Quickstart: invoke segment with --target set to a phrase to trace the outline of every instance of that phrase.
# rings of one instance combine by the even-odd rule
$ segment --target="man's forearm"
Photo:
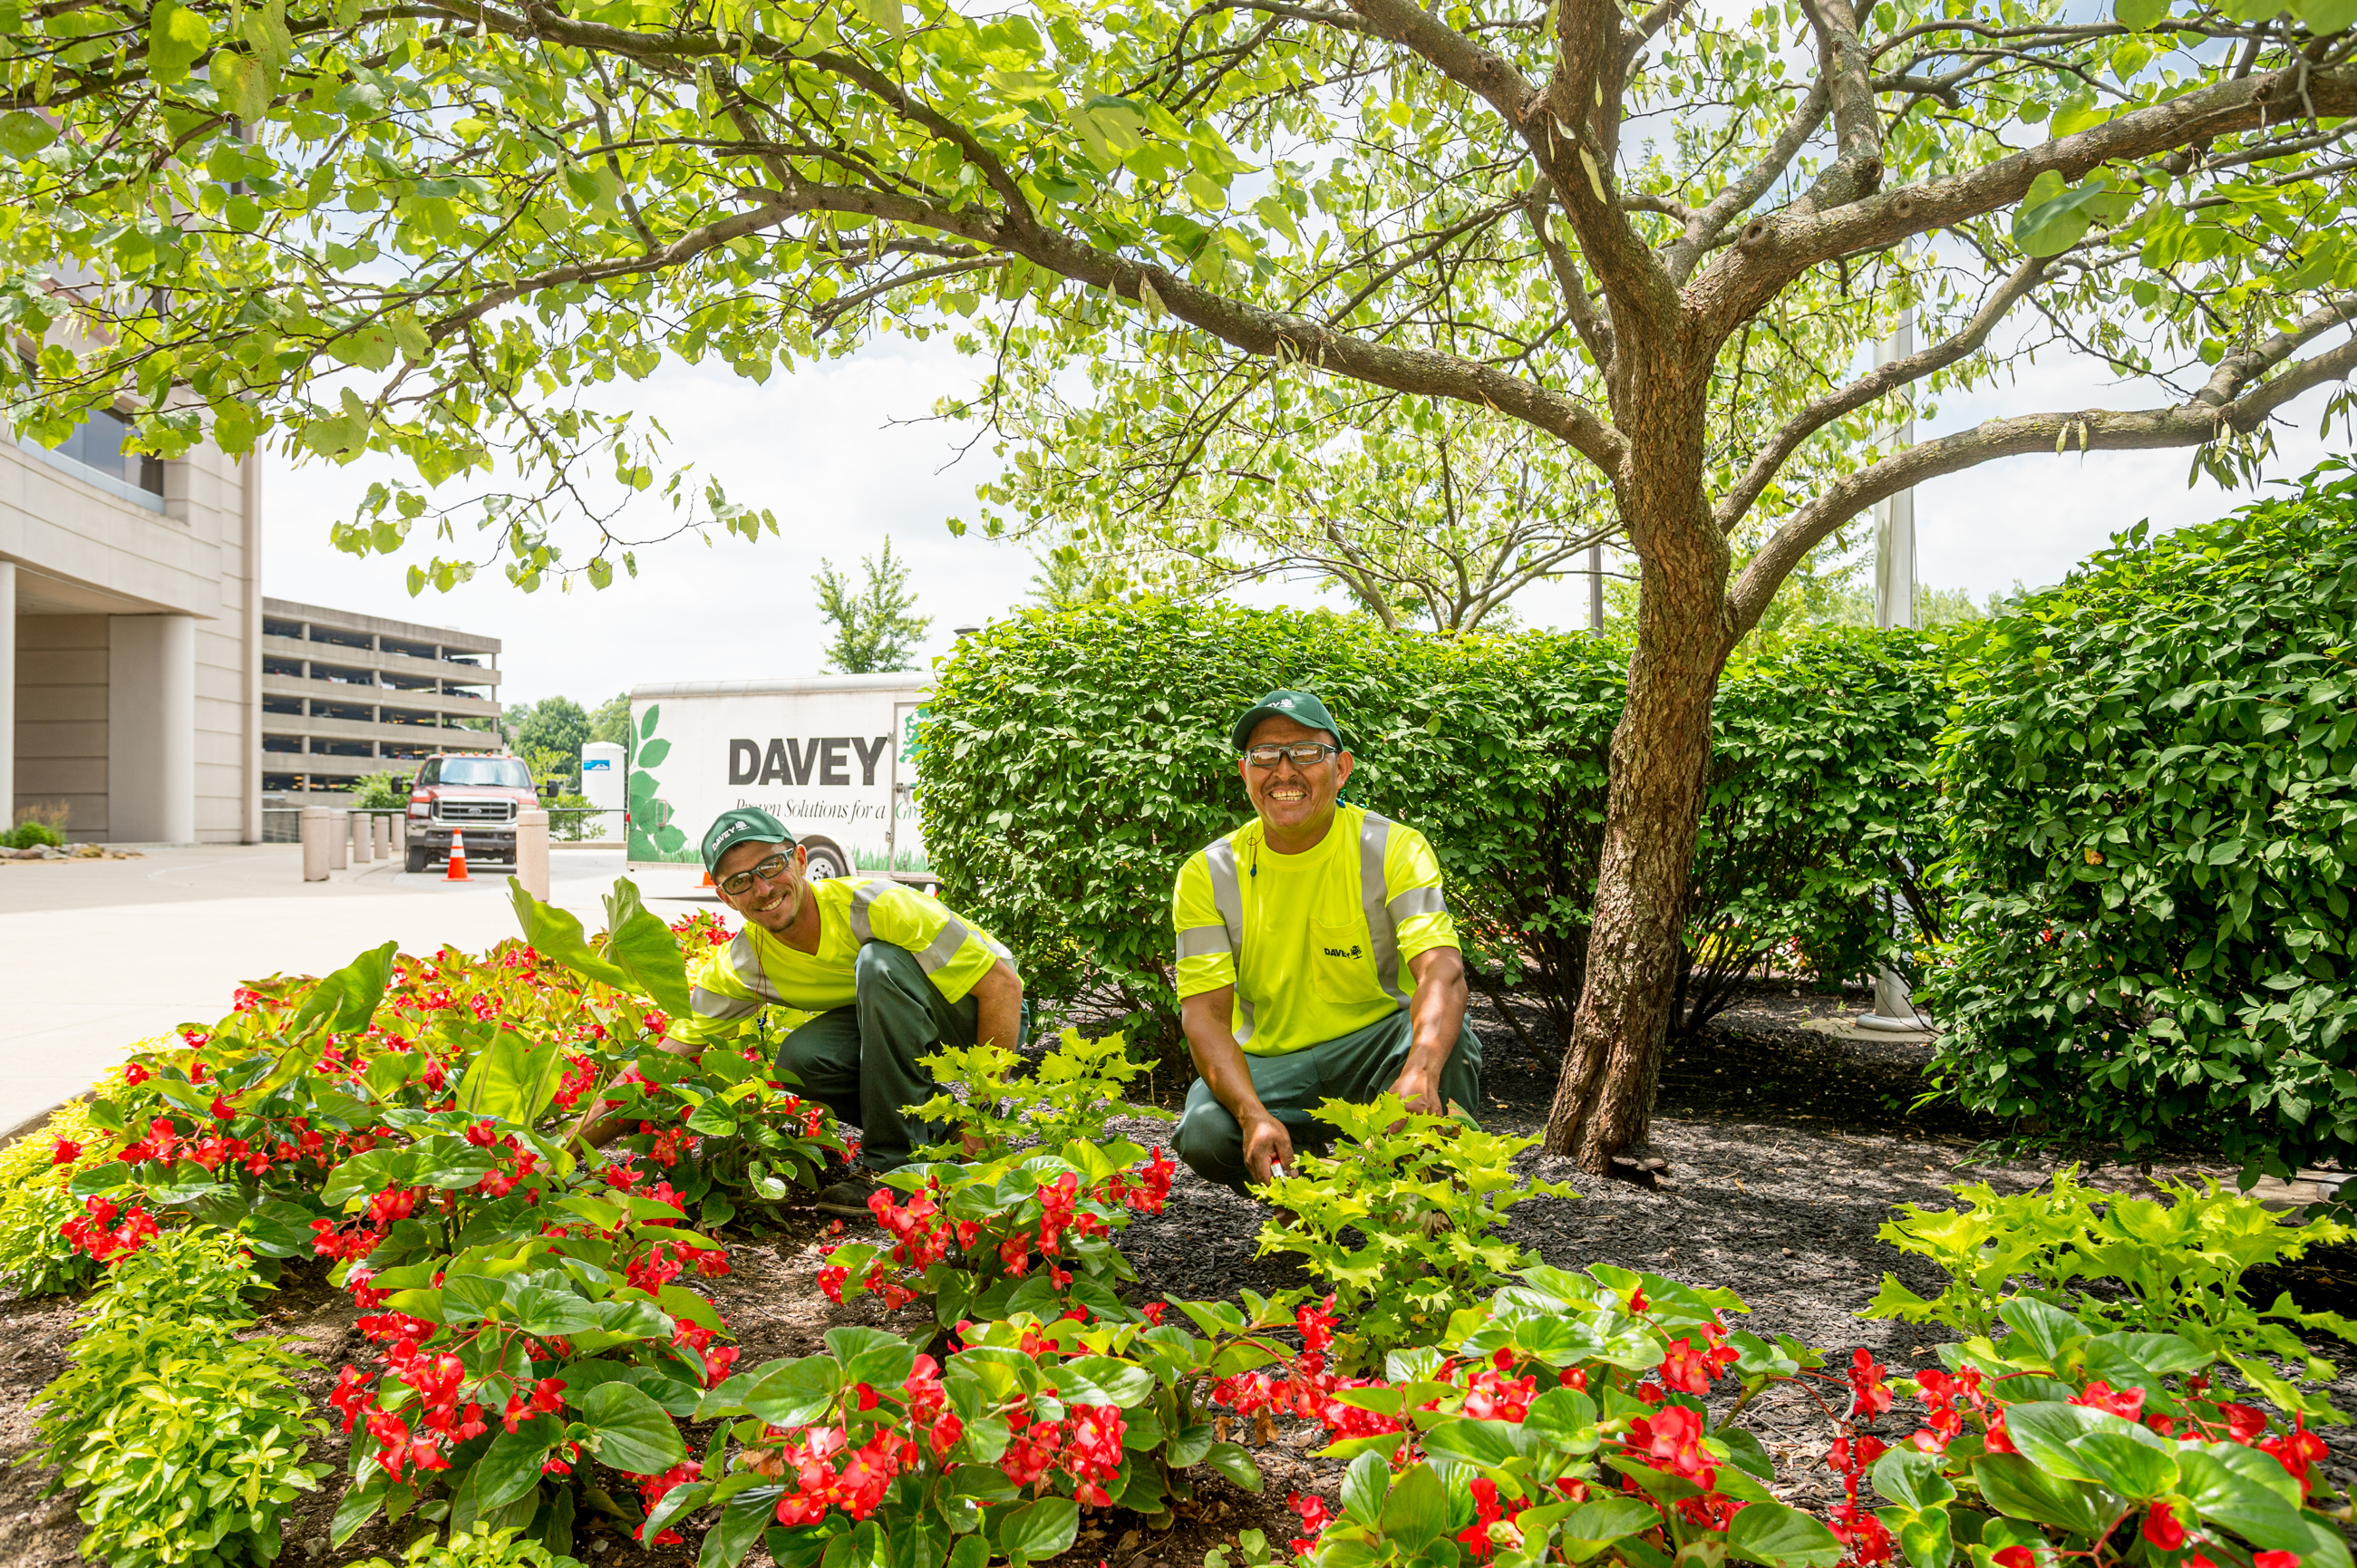
[[[1241,1122],[1266,1113],[1258,1096],[1245,1058],[1230,1027],[1224,993],[1188,998],[1182,1004],[1182,1021],[1194,1066],[1217,1101]]]
[[[1402,1075],[1436,1084],[1460,1036],[1469,997],[1460,957],[1452,950],[1432,949],[1410,961],[1416,985],[1410,1001],[1412,1044]]]
[[[1020,1030],[1021,988],[1014,974],[1002,964],[992,972],[974,988],[977,1000],[976,1040],[978,1045],[995,1045],[1008,1050],[1016,1049]]]

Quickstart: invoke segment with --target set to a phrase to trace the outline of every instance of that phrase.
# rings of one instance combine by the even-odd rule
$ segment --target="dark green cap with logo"
[[[1240,753],[1245,749],[1255,727],[1265,719],[1275,716],[1286,716],[1308,728],[1327,731],[1334,736],[1336,746],[1348,749],[1339,726],[1317,694],[1304,691],[1279,689],[1262,696],[1236,723],[1232,732],[1232,747]]]
[[[755,807],[732,809],[716,819],[702,841],[701,853],[705,871],[716,874],[719,862],[727,850],[739,843],[749,842],[791,845],[798,843],[797,836],[770,813]]]

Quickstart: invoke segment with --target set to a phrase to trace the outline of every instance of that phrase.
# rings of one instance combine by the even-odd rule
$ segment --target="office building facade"
[[[0,795],[12,823],[27,814],[61,815],[71,840],[167,843],[255,842],[260,836],[260,508],[258,458],[232,459],[208,445],[169,462],[122,451],[128,421],[100,410],[57,450],[0,439]]]

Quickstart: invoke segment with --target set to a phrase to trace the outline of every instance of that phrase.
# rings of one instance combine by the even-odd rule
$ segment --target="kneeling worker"
[[[918,1144],[937,1140],[940,1131],[911,1120],[902,1109],[928,1101],[937,1090],[919,1059],[947,1045],[1018,1044],[1022,988],[1009,954],[987,932],[918,890],[883,877],[807,878],[804,851],[790,830],[765,811],[743,807],[720,815],[702,840],[702,857],[726,903],[745,918],[744,929],[694,975],[693,1016],[671,1021],[670,1039],[697,1049],[769,1005],[819,1014],[782,1040],[776,1065],[799,1081],[801,1090],[862,1132],[861,1169],[820,1194],[817,1206],[825,1212],[865,1217],[878,1184],[866,1174],[905,1165]]]
[[[1354,766],[1338,726],[1319,698],[1306,692],[1273,691],[1236,721],[1232,736],[1245,792],[1257,818],[1184,862],[1173,895],[1183,1029],[1199,1075],[1172,1140],[1178,1157],[1200,1176],[1239,1190],[1268,1179],[1272,1163],[1291,1166],[1295,1145],[1332,1136],[1312,1112],[1327,1098],[1363,1104],[1388,1089],[1415,1111],[1432,1115],[1479,1104],[1480,1042],[1465,1022],[1468,993],[1456,930],[1444,901],[1438,864],[1421,832],[1337,800]]]

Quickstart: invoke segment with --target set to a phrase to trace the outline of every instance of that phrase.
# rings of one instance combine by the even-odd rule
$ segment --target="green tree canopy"
[[[609,698],[592,712],[588,719],[588,741],[627,746],[630,723],[630,695],[626,691]]]
[[[888,534],[879,553],[861,560],[865,585],[855,583],[848,573],[837,573],[825,559],[813,580],[821,615],[835,630],[827,652],[827,668],[841,673],[867,673],[913,670],[915,653],[932,620],[912,615],[917,596],[908,589],[909,567],[893,554]]]
[[[578,779],[581,746],[592,738],[590,718],[578,703],[562,696],[550,696],[533,703],[510,704],[504,718],[509,746],[520,755],[533,760],[535,774],[561,774]]]

